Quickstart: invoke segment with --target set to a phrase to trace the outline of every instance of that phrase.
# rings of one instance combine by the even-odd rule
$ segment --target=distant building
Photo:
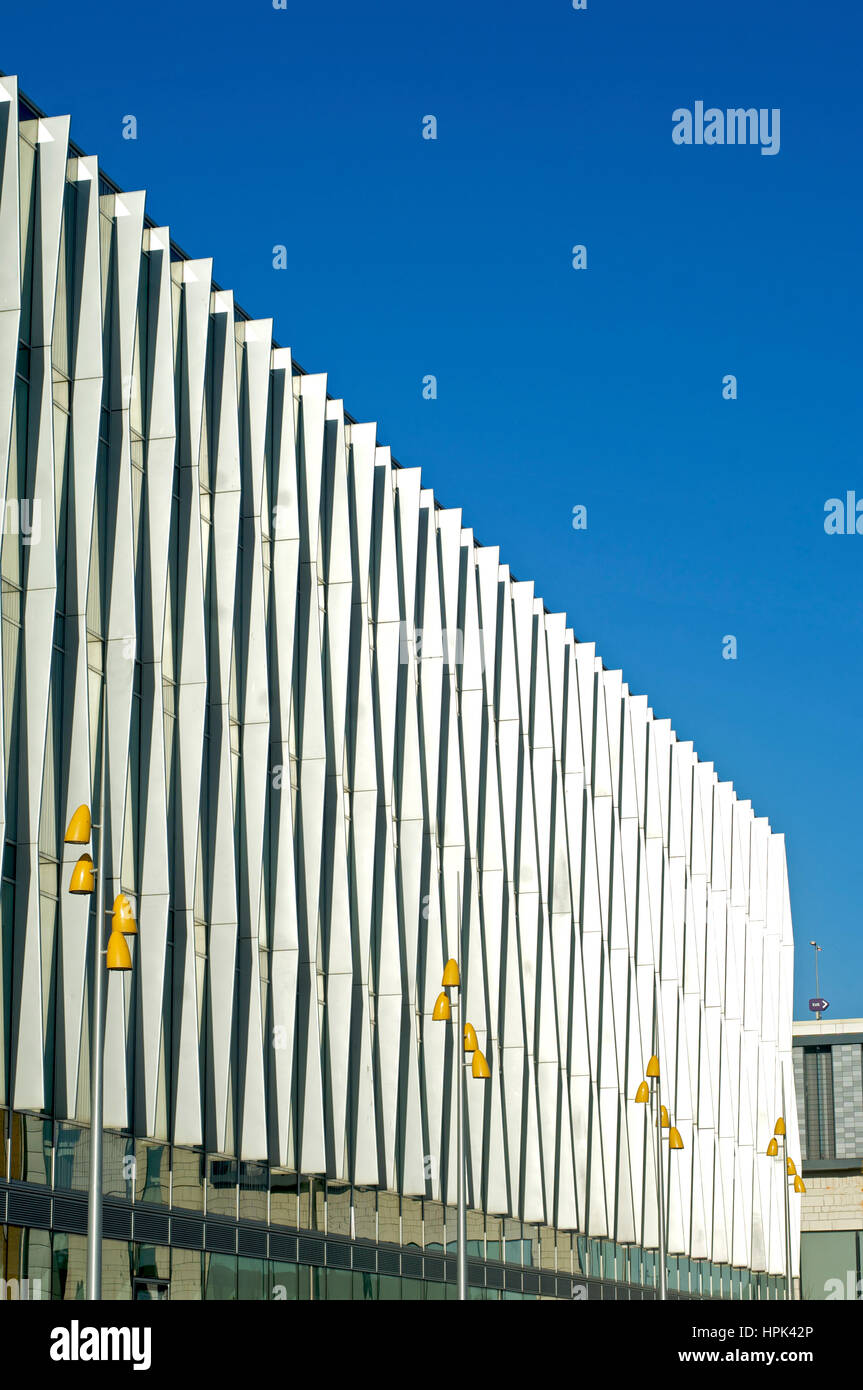
[[[803,1173],[807,1191],[801,1203],[801,1276],[803,1299],[863,1299],[863,1018],[794,1022],[793,1056]]]

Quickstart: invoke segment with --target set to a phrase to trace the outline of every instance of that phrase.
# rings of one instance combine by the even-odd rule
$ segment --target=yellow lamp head
[[[786,1128],[784,1118],[780,1116],[777,1120],[774,1130],[774,1135],[779,1136],[786,1136]]]
[[[793,1159],[788,1158],[786,1167],[787,1169],[787,1176],[792,1177],[796,1176],[797,1172]]]
[[[767,1147],[766,1154],[769,1157],[774,1157],[778,1155],[778,1145],[776,1137],[771,1138]]]
[[[668,1129],[670,1125],[669,1117],[667,1108],[663,1105],[660,1108],[660,1121],[663,1129]]]
[[[794,1179],[794,1192],[800,1194],[805,1194],[806,1190],[805,1184],[802,1178],[798,1174]]]
[[[458,987],[460,984],[460,977],[458,965],[454,959],[450,958],[447,962],[444,969],[442,980],[442,986],[445,988]]]
[[[650,1089],[646,1080],[642,1080],[637,1089],[635,1099],[636,1103],[648,1103],[650,1098]]]
[[[73,868],[68,891],[73,894],[90,894],[94,892],[95,886],[95,873],[93,861],[90,855],[85,853],[80,856]]]
[[[118,930],[112,930],[108,942],[106,963],[108,971],[126,971],[131,970],[132,964],[130,952],[123,933]]]
[[[491,1075],[489,1067],[484,1055],[478,1048],[473,1052],[472,1069],[472,1076],[476,1079],[489,1079]]]
[[[478,1046],[476,1033],[472,1023],[466,1022],[464,1026],[463,1034],[464,1038],[464,1050],[466,1053],[471,1052],[475,1052]]]
[[[677,1128],[672,1125],[669,1130],[669,1148],[672,1150],[682,1150],[684,1146],[682,1138]]]
[[[65,836],[65,844],[85,844],[89,842],[91,837],[91,812],[87,805],[81,804],[74,813],[67,828]]]
[[[114,899],[112,921],[112,931],[119,931],[125,935],[136,935],[138,931],[129,899],[125,894],[120,894]]]
[[[660,1078],[660,1071],[659,1060],[657,1056],[653,1055],[648,1062],[646,1070],[646,1076],[649,1078]]]
[[[434,1007],[432,1015],[433,1021],[449,1021],[451,1017],[451,1008],[449,999],[446,993],[441,992],[437,998]]]

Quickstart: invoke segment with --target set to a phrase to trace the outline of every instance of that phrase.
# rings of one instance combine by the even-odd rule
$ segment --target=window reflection
[[[170,1200],[169,1177],[169,1149],[168,1145],[137,1141],[135,1145],[135,1201],[146,1204],[168,1206]]]
[[[204,1257],[205,1261],[205,1300],[210,1301],[226,1300],[233,1301],[237,1299],[237,1256],[213,1252],[206,1252]]]
[[[486,1244],[487,1258],[491,1260],[502,1261],[502,1253],[503,1249],[502,1240],[503,1222],[501,1218],[496,1216],[490,1216],[485,1219],[486,1231]]]
[[[54,1172],[54,1183],[56,1188],[84,1192],[88,1190],[89,1170],[89,1131],[72,1124],[61,1122],[56,1125],[56,1146]]]
[[[241,1256],[238,1260],[237,1276],[238,1282],[238,1299],[246,1301],[263,1301],[265,1297],[266,1271],[265,1267],[267,1262],[263,1259]]]
[[[233,1158],[208,1158],[207,1197],[207,1214],[237,1219],[237,1160]]]
[[[267,1264],[267,1278],[266,1291],[268,1299],[275,1301],[295,1301],[299,1295],[299,1267],[294,1263],[270,1261]]]
[[[266,1222],[268,1211],[268,1169],[266,1163],[244,1161],[239,1164],[239,1218]]]
[[[426,1251],[442,1252],[444,1248],[444,1213],[442,1204],[437,1201],[424,1199],[423,1205],[424,1227],[424,1242]]]
[[[132,1283],[134,1275],[134,1248],[133,1243],[102,1239],[102,1297],[106,1300],[130,1301],[132,1297]]]
[[[376,1189],[370,1188],[353,1188],[353,1199],[355,1238],[373,1241],[377,1239],[376,1202]]]
[[[272,1223],[295,1228],[298,1224],[298,1175],[293,1171],[273,1169],[270,1175],[271,1192],[270,1197],[270,1219]]]
[[[328,1182],[327,1187],[327,1233],[349,1237],[351,1233],[351,1190],[350,1185]]]
[[[171,1300],[194,1301],[201,1301],[202,1293],[203,1256],[200,1251],[173,1248],[171,1252],[170,1295]]]
[[[63,1301],[83,1301],[86,1296],[86,1237],[82,1235],[68,1234],[58,1232],[53,1234],[52,1265],[52,1299]]]
[[[407,1196],[402,1198],[402,1242],[406,1248],[422,1249],[423,1237],[423,1198],[416,1196]]]
[[[51,1184],[51,1168],[53,1125],[50,1120],[43,1120],[32,1116],[13,1113],[11,1129],[10,1160],[10,1176],[14,1179],[45,1185]]]
[[[172,1152],[172,1202],[174,1207],[202,1212],[204,1203],[203,1162],[203,1154],[198,1151],[175,1147]]]

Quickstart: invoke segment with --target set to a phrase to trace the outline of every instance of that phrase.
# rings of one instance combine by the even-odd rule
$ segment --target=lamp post
[[[457,1068],[456,1082],[457,1088],[457,1266],[458,1300],[467,1301],[466,1204],[465,1141],[465,1073],[469,1058],[473,1079],[490,1079],[490,1071],[486,1058],[478,1047],[476,1033],[471,1023],[464,1021],[462,1040],[460,1048],[457,1031],[454,1052]],[[432,1015],[433,1021],[458,1022],[463,1014],[461,1003],[462,987],[459,962],[451,957],[446,963],[442,978],[442,990],[435,1003]],[[448,990],[455,990],[455,998],[451,1001]],[[453,1009],[457,1017],[453,1021]]]
[[[798,1175],[794,1162],[787,1154],[787,1136],[784,1118],[780,1115],[774,1128],[774,1135],[770,1140],[766,1151],[767,1157],[780,1157],[782,1161],[783,1179],[783,1203],[785,1232],[786,1299],[794,1299],[792,1270],[791,1249],[789,1180],[792,1184],[795,1194],[803,1194],[806,1190],[804,1180]]]
[[[658,1194],[659,1258],[659,1299],[667,1301],[667,1222],[668,1216],[665,1199],[664,1166],[662,1147],[662,1130],[668,1128],[669,1154],[673,1150],[682,1150],[684,1146],[679,1131],[670,1122],[667,1109],[661,1102],[661,1077],[658,1057],[654,1054],[649,1060],[646,1070],[647,1079],[640,1083],[635,1096],[636,1102],[650,1104],[652,1115],[654,1107],[653,1102],[655,1095],[656,1123],[656,1153]]]
[[[84,845],[90,843],[93,831],[98,829],[97,864],[87,852],[82,853],[73,868],[69,888],[70,894],[96,895],[96,917],[93,935],[91,980],[92,984],[90,1040],[90,1153],[88,1199],[87,1296],[90,1301],[101,1300],[103,1188],[103,1150],[104,1000],[105,994],[102,956],[107,970],[126,971],[132,969],[131,957],[125,936],[138,934],[129,900],[122,892],[115,899],[112,911],[112,926],[107,948],[103,948],[105,908],[105,767],[107,754],[105,697],[103,688],[102,720],[102,754],[98,806],[99,821],[93,823],[89,806],[81,804],[72,816],[64,837],[65,844]]]
[[[819,976],[818,967],[818,955],[823,949],[816,941],[811,940],[809,944],[814,948],[815,984],[815,995],[816,999],[820,1000]],[[820,1021],[822,1016],[821,1011],[816,1011],[816,1021]]]

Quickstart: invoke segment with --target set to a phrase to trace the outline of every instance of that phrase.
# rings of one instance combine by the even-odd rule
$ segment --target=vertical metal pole
[[[661,1080],[657,1076],[655,1085],[656,1107],[656,1134],[658,1185],[659,1223],[659,1300],[667,1300],[666,1237],[666,1220],[662,1147],[661,1104]]]
[[[816,998],[820,999],[819,977],[818,968],[818,955],[820,948],[817,943],[813,942],[815,962],[815,970]],[[820,1021],[822,1017],[821,1011],[816,1011],[816,1021]]]
[[[459,1006],[455,1042],[458,1093],[457,1098],[457,1155],[458,1169],[457,1192],[457,1268],[458,1300],[467,1301],[466,1234],[465,1132],[464,1100],[465,1082],[463,1035],[463,1011],[460,1006],[463,997],[462,962],[462,906],[459,874],[457,878],[457,941],[459,978],[460,982],[458,992]]]
[[[92,972],[92,999],[90,1041],[91,1087],[90,1124],[90,1153],[87,1256],[87,1296],[89,1300],[101,1300],[103,1193],[103,1089],[105,964],[103,957],[105,902],[105,877],[107,866],[105,862],[106,766],[107,757],[106,680],[103,666],[101,724],[101,758],[98,821],[98,844],[96,858],[96,916],[93,937]]]
[[[786,1299],[793,1299],[793,1288],[791,1246],[790,1213],[788,1181],[788,1170],[787,1117],[784,1070],[782,1082],[782,1113],[786,1131],[782,1138],[782,1180],[783,1184],[786,1248]]]
[[[783,1170],[782,1176],[784,1192],[784,1204],[786,1247],[786,1299],[793,1299],[792,1261],[791,1254],[790,1212],[789,1201],[789,1191],[787,1165],[788,1152],[787,1145],[787,1136],[783,1136],[782,1164]]]

